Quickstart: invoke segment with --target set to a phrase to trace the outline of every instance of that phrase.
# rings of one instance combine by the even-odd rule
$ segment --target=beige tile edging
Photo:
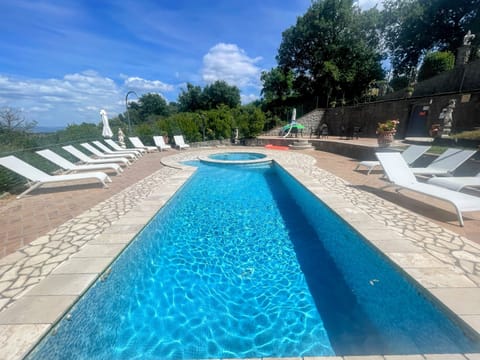
[[[38,274],[38,286],[29,284],[26,291],[13,293],[16,301],[0,299],[0,308],[10,303],[0,314],[0,359],[20,359],[76,300],[104,270],[151,218],[189,178],[195,170],[178,163],[224,150],[207,151],[185,151],[162,159],[162,163],[176,169],[142,181],[141,190],[127,190],[119,194],[121,206],[122,210],[116,212],[122,216],[108,216],[102,213],[102,207],[112,207],[108,200],[78,218],[71,224],[60,226],[51,236],[39,238],[23,251],[0,261],[0,294],[2,281],[15,273],[14,281],[28,281],[21,278],[19,263],[23,267],[35,261],[41,264],[48,275]],[[255,152],[263,152],[271,157],[332,209],[341,216],[394,263],[479,334],[480,331],[480,246],[466,239],[382,199],[349,186],[346,182],[315,166],[315,160],[309,156],[293,152],[278,152],[255,148]],[[409,356],[357,356],[335,357],[304,357],[309,360],[363,359],[367,360],[422,359],[480,359],[480,354],[419,355]],[[73,230],[72,251],[67,250],[64,255],[42,255],[41,247],[70,237]],[[94,215],[106,217],[100,232],[88,220]],[[58,257],[51,267],[46,263],[56,256]],[[10,280],[3,282],[12,285]],[[162,187],[157,186],[160,180]]]
[[[165,186],[159,187],[143,200],[134,208],[115,222],[102,233],[87,243],[40,282],[7,308],[0,312],[0,359],[13,359],[22,358],[50,328],[54,324],[67,312],[74,303],[107,268],[137,234],[156,213],[194,173],[195,169],[190,167],[184,167],[182,171],[170,177],[168,182]]]

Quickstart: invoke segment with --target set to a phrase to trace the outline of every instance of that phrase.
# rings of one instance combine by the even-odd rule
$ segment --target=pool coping
[[[37,342],[70,308],[79,297],[104,273],[108,274],[108,267],[152,217],[183,185],[195,173],[195,168],[181,164],[181,161],[196,159],[203,154],[218,153],[218,149],[212,150],[188,151],[162,158],[163,165],[179,170],[165,182],[161,188],[157,188],[133,208],[73,254],[35,286],[30,289],[0,313],[0,348],[4,349],[3,356],[10,359],[22,358]],[[459,317],[476,333],[480,335],[480,287],[449,261],[442,262],[411,241],[415,234],[407,236],[396,231],[392,225],[385,225],[357,206],[343,193],[332,189],[348,186],[348,183],[317,167],[313,158],[299,153],[250,148],[241,151],[249,152],[253,151],[265,153],[354,228],[360,234],[410,277],[420,284],[428,293],[448,310]],[[446,358],[445,355],[421,354],[410,356],[389,356],[305,357],[305,359],[412,359],[416,358],[429,359]],[[476,264],[480,263],[480,246],[466,239],[462,239],[471,249],[470,256],[476,256]],[[448,359],[480,359],[480,354],[448,354]],[[325,187],[325,180],[332,183]]]

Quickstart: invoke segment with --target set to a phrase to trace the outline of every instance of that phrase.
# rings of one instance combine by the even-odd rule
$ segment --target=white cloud
[[[143,92],[155,91],[171,91],[174,87],[157,80],[147,80],[136,77],[126,77],[123,83],[119,85],[115,81],[92,70],[88,70],[79,73],[67,74],[60,78],[38,79],[21,79],[0,75],[0,105],[22,109],[28,119],[37,121],[40,126],[59,126],[68,124],[86,122],[100,123],[99,112],[101,108],[106,109],[110,117],[114,116],[125,111],[124,99],[127,87],[134,86],[140,97]]]
[[[219,43],[211,48],[207,54],[203,58],[203,63],[202,76],[204,81],[208,83],[214,82],[218,80],[223,80],[231,85],[235,85],[240,88],[247,86],[254,86],[258,85],[261,68],[255,65],[262,58],[249,58],[244,51],[234,44]]]
[[[241,103],[243,104],[247,104],[252,102],[260,98],[258,97],[260,96],[253,94],[245,94],[247,95],[241,94]]]
[[[172,85],[170,85],[158,80],[148,80],[138,77],[127,77],[124,81],[124,87],[129,88],[139,91],[141,90],[147,92],[154,91],[169,92],[174,90],[176,88]]]
[[[383,5],[381,0],[358,0],[356,1],[359,7],[363,10],[367,10],[375,6],[380,10],[383,9]]]

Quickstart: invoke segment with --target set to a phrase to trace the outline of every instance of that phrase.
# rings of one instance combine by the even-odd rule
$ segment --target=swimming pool
[[[207,156],[199,156],[199,160],[205,163],[214,164],[243,165],[264,164],[271,163],[272,159],[266,156],[266,154],[250,152],[223,152],[221,153],[217,153],[211,154]]]
[[[46,358],[203,358],[389,353],[444,352],[470,352],[476,347],[450,322],[422,297],[414,286],[409,284],[350,229],[278,167],[234,168],[203,166],[194,177],[142,232],[139,237],[117,261],[107,279],[97,283],[55,329],[56,335],[47,337],[31,357]]]
[[[208,156],[210,159],[219,160],[233,161],[254,160],[259,159],[266,158],[266,155],[261,153],[243,152],[222,152],[224,153],[220,153],[212,154]]]

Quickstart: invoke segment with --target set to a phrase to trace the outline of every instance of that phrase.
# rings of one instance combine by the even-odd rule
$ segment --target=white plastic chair
[[[135,149],[142,149],[147,151],[148,152],[152,152],[157,151],[157,147],[155,146],[150,146],[144,145],[140,138],[136,137],[129,137],[130,142],[131,142]]]
[[[395,186],[418,193],[436,198],[447,202],[454,206],[460,225],[464,226],[462,214],[464,212],[480,211],[480,198],[448,189],[425,183],[418,182],[411,169],[399,153],[384,152],[376,154],[388,178]]]
[[[66,173],[81,171],[86,171],[101,170],[108,171],[106,170],[115,171],[118,175],[123,171],[120,166],[120,165],[112,163],[110,164],[97,164],[77,165],[73,163],[54,152],[48,149],[43,149],[45,150],[36,151],[36,153],[55,164],[66,171]]]
[[[431,147],[427,145],[411,145],[401,153],[406,162],[410,165],[414,163],[418,159]],[[379,161],[360,161],[354,170],[358,170],[362,166],[368,169],[367,175],[369,175],[374,168],[381,165]]]
[[[111,181],[110,177],[106,174],[102,172],[93,172],[73,174],[55,175],[50,175],[14,156],[10,155],[5,157],[0,158],[0,164],[10,170],[28,179],[31,186],[17,197],[17,200],[32,191],[46,184],[58,182],[66,182],[90,179],[98,180],[105,187],[107,187],[106,183]]]
[[[87,143],[81,143],[80,145],[93,154],[99,158],[106,159],[114,159],[112,158],[118,159],[119,157],[126,158],[127,158],[131,160],[137,159],[136,158],[134,154],[129,154],[125,153],[121,154],[107,154],[103,153],[99,150],[91,145]]]
[[[124,156],[126,155],[133,156],[136,158],[140,157],[142,154],[142,152],[138,150],[133,149],[113,150],[109,148],[105,145],[103,144],[99,141],[92,141],[93,146],[94,145],[102,151],[107,154],[115,155],[120,156]]]
[[[155,144],[160,151],[167,150],[171,149],[171,146],[165,143],[163,136],[153,136],[153,139]]]
[[[127,152],[136,154],[137,155],[141,155],[145,152],[147,152],[143,149],[133,149],[123,148],[116,143],[116,142],[111,139],[105,139],[104,141],[114,150]]]
[[[422,168],[410,168],[412,172],[416,175],[435,176],[451,176],[454,171],[461,165],[476,153],[476,150],[463,150],[459,149],[449,148],[436,159],[426,167]]]
[[[428,179],[427,183],[434,185],[439,186],[456,191],[460,191],[464,188],[468,187],[473,188],[480,188],[480,171],[476,176],[460,177],[435,177]]]
[[[118,164],[122,166],[128,166],[132,163],[126,158],[122,157],[115,158],[95,159],[90,157],[73,146],[71,145],[61,147],[66,151],[81,161],[86,164],[97,164],[114,163]]]
[[[176,145],[180,150],[182,149],[186,149],[190,147],[189,145],[185,143],[183,136],[184,135],[175,135],[174,137],[174,141]]]

